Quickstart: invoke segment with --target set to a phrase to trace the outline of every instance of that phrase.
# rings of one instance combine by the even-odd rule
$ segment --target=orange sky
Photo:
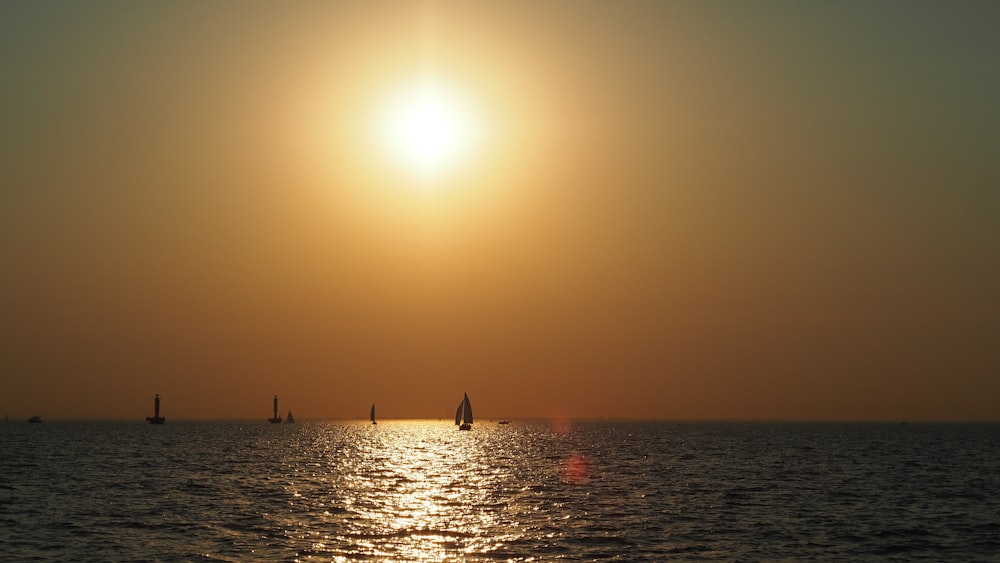
[[[465,391],[481,417],[617,417],[679,419],[1000,419],[1000,136],[999,8],[991,4],[607,2],[231,3],[10,3],[0,6],[0,273],[0,410],[14,418],[144,418],[157,392],[169,418],[268,417],[274,393],[301,418],[363,418],[374,400],[382,417],[449,417]],[[447,177],[420,181],[379,156],[368,129],[379,99],[411,78],[429,74],[456,86],[480,112],[486,132],[482,146]]]

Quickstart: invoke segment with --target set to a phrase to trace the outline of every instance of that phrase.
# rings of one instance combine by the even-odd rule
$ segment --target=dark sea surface
[[[312,561],[791,560],[848,561],[869,560],[1000,561],[1000,424],[802,424],[619,422],[476,424],[470,433],[439,421],[323,422],[272,425],[265,422],[169,422],[161,427],[138,422],[0,422],[0,561]]]

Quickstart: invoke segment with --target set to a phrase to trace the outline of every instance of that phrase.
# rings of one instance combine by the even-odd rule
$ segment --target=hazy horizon
[[[846,419],[800,419],[768,418],[749,419],[735,418],[691,418],[681,419],[637,417],[607,417],[603,416],[581,417],[524,416],[518,417],[492,416],[482,417],[477,416],[474,425],[496,425],[500,420],[512,423],[545,423],[569,430],[575,424],[600,423],[715,424],[736,424],[845,425],[867,424],[886,425],[909,424],[950,425],[997,425],[1000,421],[992,419]],[[166,418],[164,424],[175,423],[254,423],[269,424],[270,413],[265,417],[200,417]],[[96,422],[149,424],[144,417],[57,417],[41,417],[42,422]],[[356,416],[308,417],[295,414],[295,422],[283,424],[337,423],[369,425],[368,416]],[[447,417],[393,417],[379,418],[377,423],[435,423],[454,425],[452,420]],[[27,417],[19,418],[7,422],[27,422]]]
[[[382,412],[409,418],[447,418],[465,391],[483,416],[581,419],[1000,421],[1000,3],[651,1],[453,2],[0,2],[0,412],[14,417],[143,419],[159,392],[167,421],[205,416],[264,420],[274,394],[303,418],[364,417],[373,400]]]

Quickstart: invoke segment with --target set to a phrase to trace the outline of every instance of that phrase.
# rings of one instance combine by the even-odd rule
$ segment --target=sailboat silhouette
[[[150,424],[161,425],[165,423],[165,417],[161,417],[159,414],[160,408],[160,397],[157,393],[154,398],[154,415],[151,417],[146,417],[146,421]]]
[[[279,396],[275,395],[273,401],[273,417],[267,420],[272,424],[281,423],[282,419],[278,413],[278,397]]]
[[[473,422],[473,415],[470,401],[466,393],[464,396],[464,400],[460,403],[456,412],[455,424],[459,426],[459,430],[471,430],[471,426]]]

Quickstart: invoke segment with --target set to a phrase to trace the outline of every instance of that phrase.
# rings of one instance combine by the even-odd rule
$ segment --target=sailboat
[[[291,410],[289,409],[288,413],[285,420],[286,423],[294,423],[295,421]]]
[[[464,400],[460,403],[456,412],[455,424],[459,426],[459,430],[471,430],[471,426],[473,422],[473,415],[470,401],[466,393],[464,396]]]
[[[282,422],[282,420],[278,413],[278,397],[279,396],[275,395],[273,401],[273,414],[272,418],[266,420],[270,421],[269,422],[273,424]]]
[[[164,424],[166,418],[159,415],[160,407],[160,398],[157,393],[154,398],[154,415],[151,417],[146,417],[146,420],[149,424],[160,425]]]
[[[370,419],[372,424],[375,425],[377,424],[375,417],[375,404],[373,403],[371,407],[370,415]]]

